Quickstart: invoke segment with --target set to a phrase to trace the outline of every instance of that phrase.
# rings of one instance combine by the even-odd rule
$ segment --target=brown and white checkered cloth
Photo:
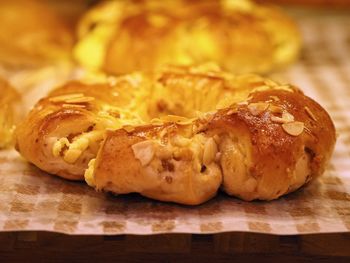
[[[321,178],[296,192],[272,202],[245,202],[221,194],[216,198],[200,206],[190,207],[158,202],[132,195],[116,197],[97,192],[82,183],[70,182],[44,173],[26,163],[14,150],[0,152],[0,231],[43,230],[75,234],[119,234],[186,233],[209,233],[229,231],[246,231],[279,234],[292,234],[338,232],[350,232],[350,70],[350,18],[344,17],[311,17],[299,19],[305,38],[305,49],[300,62],[290,68],[285,72],[274,77],[299,85],[308,95],[314,98],[328,110],[336,124],[339,135],[334,155],[329,168]]]

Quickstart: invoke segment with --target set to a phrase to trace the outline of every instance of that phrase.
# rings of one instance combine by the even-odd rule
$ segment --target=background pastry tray
[[[337,232],[350,232],[350,87],[350,17],[346,15],[311,16],[299,14],[298,20],[304,35],[305,46],[300,62],[284,71],[274,75],[273,78],[293,83],[300,86],[306,94],[312,97],[328,110],[334,120],[339,135],[334,155],[327,171],[319,180],[310,184],[297,192],[272,202],[244,202],[222,194],[201,206],[191,207],[153,201],[136,195],[116,196],[96,192],[83,183],[71,182],[46,174],[25,162],[14,150],[0,151],[0,231],[44,230],[72,234],[144,234],[167,233],[211,233],[231,231],[282,234],[324,233]]]

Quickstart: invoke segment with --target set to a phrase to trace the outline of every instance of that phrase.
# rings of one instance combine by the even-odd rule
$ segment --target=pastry
[[[335,140],[335,128],[327,112],[318,104],[292,85],[282,84],[254,75],[233,75],[204,65],[204,67],[172,67],[151,73],[140,72],[110,79],[108,83],[91,85],[73,81],[54,91],[47,97],[41,100],[17,130],[17,148],[22,155],[41,169],[68,179],[81,180],[85,177],[86,182],[96,189],[121,194],[135,192],[154,199],[192,205],[203,203],[215,195],[220,188],[228,194],[246,200],[271,200],[298,189],[312,179],[323,173],[333,151]]]
[[[212,61],[219,64],[223,69],[235,73],[266,72],[276,69],[292,62],[297,58],[300,48],[300,34],[294,22],[283,12],[275,7],[255,4],[249,0],[191,1],[187,0],[143,1],[105,1],[96,6],[81,19],[78,29],[78,42],[74,50],[75,59],[82,65],[90,69],[105,71],[109,73],[118,74],[128,73],[137,70],[145,70],[156,69],[165,64],[176,65],[196,65]]]

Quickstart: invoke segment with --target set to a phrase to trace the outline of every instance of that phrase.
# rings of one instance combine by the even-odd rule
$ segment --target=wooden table
[[[236,262],[240,261],[249,262],[266,262],[277,261],[282,263],[293,262],[350,262],[350,234],[321,234],[315,235],[281,236],[246,233],[225,233],[210,235],[197,235],[179,234],[144,236],[123,235],[119,236],[70,236],[61,234],[45,232],[9,232],[0,234],[0,262],[26,262],[30,261],[43,262],[84,262],[88,261],[99,262],[142,262],[146,261],[177,262],[193,262],[197,260],[201,262]]]

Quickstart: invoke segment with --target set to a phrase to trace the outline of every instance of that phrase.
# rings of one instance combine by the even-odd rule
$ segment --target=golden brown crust
[[[297,189],[323,172],[333,150],[335,141],[335,128],[327,112],[318,104],[293,86],[279,84],[255,75],[234,76],[214,69],[176,67],[149,74],[137,73],[113,79],[113,84],[88,85],[74,82],[60,88],[38,103],[24,123],[18,128],[17,137],[19,151],[29,160],[42,169],[69,179],[82,179],[84,170],[87,183],[97,189],[122,194],[136,192],[154,199],[192,205],[202,203],[214,196],[220,187],[229,194],[245,200],[272,200]]]
[[[165,142],[170,138],[181,133],[181,128],[173,124],[166,124],[161,126],[146,126],[138,128],[131,132],[123,130],[113,131],[108,132],[106,139],[103,144],[96,160],[94,175],[94,182],[96,189],[108,191],[119,194],[123,194],[137,192],[144,196],[158,200],[191,205],[195,205],[200,204],[214,196],[220,186],[222,179],[220,168],[213,164],[207,166],[206,171],[194,169],[195,160],[194,153],[186,147],[177,149],[180,154],[174,157],[170,157],[161,153],[170,145]],[[159,139],[164,131],[170,134],[167,139],[162,138],[162,144],[153,144],[157,148],[155,153],[157,156],[147,168],[135,156],[135,151],[133,147],[139,143],[147,142],[151,139],[155,140]]]
[[[67,138],[70,140],[83,133],[94,130],[96,125],[100,124],[98,112],[103,103],[110,103],[113,99],[113,95],[109,93],[110,90],[108,85],[86,85],[76,82],[72,82],[54,91],[46,98],[40,100],[24,121],[17,129],[16,133],[17,141],[17,150],[28,160],[40,168],[50,173],[56,174],[67,179],[78,180],[82,180],[84,172],[90,159],[96,155],[96,149],[86,155],[82,155],[75,164],[68,163],[63,160],[63,152],[60,152],[59,156],[53,156],[52,152],[52,148],[55,142],[61,138]],[[84,102],[84,98],[93,98],[93,100]],[[102,125],[101,129],[108,128]],[[103,140],[103,135],[99,140]],[[69,102],[73,99],[74,102]]]
[[[299,136],[292,136],[285,131],[280,123],[274,122],[271,118],[275,114],[268,109],[257,116],[253,115],[246,105],[239,106],[236,112],[228,114],[229,110],[225,109],[217,113],[213,119],[208,125],[208,132],[213,133],[212,129],[217,133],[235,133],[248,135],[250,139],[251,149],[251,162],[248,167],[250,175],[258,181],[257,187],[254,192],[239,197],[248,200],[257,199],[275,199],[283,194],[297,189],[292,189],[291,178],[295,169],[296,164],[304,153],[309,156],[310,160],[309,166],[310,170],[304,179],[303,184],[323,173],[326,165],[333,151],[335,140],[335,128],[328,114],[324,111],[320,105],[300,92],[290,92],[279,90],[269,90],[252,94],[252,98],[248,102],[250,106],[253,103],[269,101],[269,105],[279,107],[293,115],[295,120],[304,124],[304,130]],[[277,102],[270,98],[278,98]]]
[[[81,20],[79,33],[80,40],[75,50],[76,59],[84,65],[105,70],[110,73],[121,74],[141,70],[157,69],[163,64],[190,65],[196,65],[210,61],[214,61],[226,70],[236,73],[259,72],[266,72],[292,62],[298,55],[300,47],[300,38],[299,33],[294,22],[279,10],[273,7],[254,4],[248,0],[234,1],[179,1],[105,1],[92,10]],[[92,56],[87,59],[85,55],[88,51]]]
[[[333,150],[335,139],[335,130],[329,115],[315,102],[298,91],[294,92],[279,90],[269,90],[253,93],[248,103],[269,102],[270,107],[280,107],[293,115],[296,121],[304,123],[305,127],[303,132],[297,136],[292,136],[285,131],[280,123],[275,123],[270,119],[275,114],[268,110],[257,116],[253,115],[246,105],[233,105],[235,109],[227,108],[219,111],[206,121],[198,121],[193,125],[201,127],[198,133],[192,133],[189,138],[202,134],[208,138],[218,137],[219,152],[224,156],[226,150],[223,145],[225,136],[236,136],[240,141],[248,140],[243,150],[245,159],[249,159],[246,182],[251,178],[254,182],[254,186],[247,192],[241,184],[238,191],[232,189],[232,181],[225,182],[225,178],[231,175],[224,173],[217,178],[223,177],[223,189],[229,194],[248,200],[260,199],[265,200],[271,200],[295,190],[312,179],[322,174]],[[191,184],[185,184],[191,189],[186,189],[186,194],[179,191],[169,198],[166,192],[160,191],[159,184],[165,180],[162,171],[151,172],[146,170],[137,159],[131,148],[134,145],[142,141],[152,141],[161,139],[160,131],[168,130],[167,125],[156,127],[139,127],[135,130],[130,132],[123,131],[109,132],[96,161],[94,175],[96,188],[110,191],[121,194],[132,192],[138,192],[145,196],[165,201],[169,201],[187,204],[199,204],[211,198],[216,192],[220,184],[217,179],[211,182],[212,189],[204,194],[193,193]],[[304,154],[308,156],[307,171],[301,171],[301,175],[296,174],[297,164]],[[184,173],[189,170],[183,168],[179,171],[173,170],[172,183],[176,181],[179,172]],[[196,177],[200,178],[201,174],[191,170],[187,178]],[[225,170],[222,156],[217,162],[221,170]],[[198,190],[205,185],[201,180],[195,186]],[[271,96],[279,101],[271,102]],[[181,133],[176,127],[175,135]],[[231,159],[238,156],[227,156]],[[192,156],[189,162],[193,162]],[[300,175],[303,178],[295,178]],[[163,140],[163,144],[168,145]],[[169,156],[166,160],[169,162]]]

